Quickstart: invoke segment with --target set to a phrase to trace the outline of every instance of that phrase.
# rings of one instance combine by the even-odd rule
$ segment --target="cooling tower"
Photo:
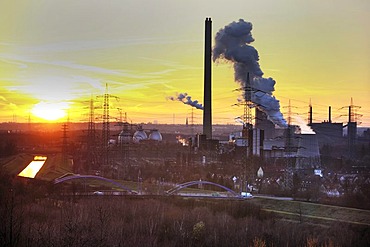
[[[203,133],[207,139],[212,139],[212,120],[211,97],[211,81],[212,67],[211,69],[212,61],[212,36],[212,23],[211,18],[206,18],[205,23],[205,43],[204,66],[204,98],[203,103],[204,101],[203,120]]]

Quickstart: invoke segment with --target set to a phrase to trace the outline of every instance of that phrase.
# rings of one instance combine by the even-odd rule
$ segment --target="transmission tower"
[[[28,132],[31,132],[31,113],[29,110],[28,119]]]
[[[252,112],[251,108],[255,105],[254,104],[252,101],[252,90],[249,73],[248,72],[246,84],[244,88],[245,99],[244,108],[244,116],[243,114],[244,120],[244,130],[245,128],[248,132],[249,131],[253,129],[253,119]],[[248,135],[245,136],[248,137]]]
[[[89,113],[88,130],[88,137],[92,137],[89,139],[90,144],[93,144],[95,137],[95,133],[94,110],[94,101],[92,97],[91,96],[90,103]]]
[[[94,109],[95,109],[93,97],[91,95],[91,98],[89,104],[89,117],[88,121],[87,140],[87,157],[86,155],[87,161],[87,167],[85,168],[87,171],[91,171],[91,169],[98,169],[100,168],[95,166],[97,166],[97,141],[95,125],[95,118]]]
[[[62,132],[63,130],[62,139],[62,162],[63,166],[66,166],[68,161],[68,137],[67,133],[68,129],[68,123],[64,123],[62,126]]]
[[[243,89],[244,97],[245,100],[243,104],[244,108],[243,120],[243,124],[242,137],[245,141],[244,140],[245,149],[242,156],[242,161],[245,167],[244,169],[244,175],[246,190],[248,185],[249,180],[251,180],[252,170],[252,166],[251,159],[248,160],[248,157],[252,159],[253,149],[252,133],[253,131],[253,119],[252,112],[251,108],[254,107],[254,103],[252,101],[252,89],[250,79],[250,75],[248,72],[247,76],[247,80],[245,85]]]
[[[125,169],[129,170],[131,166],[130,161],[130,156],[132,141],[132,137],[131,132],[129,127],[130,125],[126,120],[124,123],[123,121],[123,126],[122,130],[120,134],[119,144],[120,146],[121,160],[123,164],[122,166],[118,168],[118,175],[119,177],[124,175],[124,169]]]
[[[14,123],[17,123],[17,117],[16,113],[13,113],[12,120],[13,118],[12,122]]]
[[[361,106],[357,106],[353,104],[353,98],[351,98],[351,104],[348,106],[349,110],[348,116],[349,114],[348,122],[358,122],[359,117],[363,116],[362,115],[357,113],[357,111],[356,110],[361,108]]]
[[[354,158],[355,154],[355,148],[357,136],[357,129],[358,119],[361,115],[356,112],[357,109],[362,108],[359,106],[355,106],[353,103],[353,98],[351,98],[351,102],[349,106],[348,107],[348,121],[347,128],[348,146],[349,158]]]
[[[128,123],[127,118],[127,112],[124,112],[124,116],[122,113],[123,113],[121,108],[117,108],[120,114],[119,121],[118,125],[122,127],[122,129],[118,136],[118,156],[117,156],[120,161],[121,165],[116,166],[117,178],[123,178],[124,176],[125,169],[129,170],[131,166],[130,161],[130,154],[132,146],[131,147],[132,141],[132,137],[131,132],[132,134],[133,125]]]
[[[104,95],[96,96],[99,98],[103,98],[104,101],[103,106],[103,111],[102,122],[103,120],[102,127],[102,138],[101,142],[102,154],[102,161],[101,165],[103,166],[103,171],[107,169],[109,169],[110,165],[109,152],[110,130],[110,114],[109,116],[110,102],[109,104],[110,98],[120,99],[119,98],[119,97],[112,95],[108,93],[108,84],[106,83],[105,91]]]
[[[285,186],[287,190],[291,191],[293,187],[293,181],[294,163],[295,159],[294,158],[295,154],[293,144],[293,135],[294,129],[292,125],[291,124],[291,114],[292,116],[291,107],[291,103],[289,99],[288,110],[288,126],[286,134],[285,152],[286,162],[286,166],[284,176]]]
[[[194,136],[194,108],[191,108],[191,136]]]

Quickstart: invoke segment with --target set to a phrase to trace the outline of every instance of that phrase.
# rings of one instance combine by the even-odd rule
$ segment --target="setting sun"
[[[68,107],[68,103],[64,102],[51,103],[49,102],[40,102],[34,106],[32,110],[32,114],[37,117],[44,119],[44,120],[53,121],[60,119],[66,116],[66,110]]]

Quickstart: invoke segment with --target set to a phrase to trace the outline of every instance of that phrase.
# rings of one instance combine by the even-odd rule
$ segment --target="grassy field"
[[[68,160],[63,159],[62,154],[56,154],[50,155],[44,155],[48,157],[47,158],[46,162],[35,177],[42,180],[51,181],[67,173],[71,173],[73,164],[71,159],[66,159]],[[13,156],[0,160],[0,164],[6,173],[10,175],[15,176],[20,173],[23,169],[27,167],[32,160],[33,160],[35,155],[31,154],[20,154]]]
[[[29,163],[33,160],[34,156],[29,154],[21,154],[13,156],[0,160],[2,168],[7,174],[13,175],[16,175],[20,173]]]
[[[288,201],[278,200],[267,198],[257,198],[252,199],[254,203],[261,206],[264,211],[270,212],[282,218],[297,221],[310,223],[325,224],[332,224],[333,222],[344,223],[352,224],[361,226],[370,227],[370,211],[352,208],[341,207],[298,201]]]
[[[336,222],[366,227],[370,227],[370,210],[365,210],[327,205],[298,201],[287,201],[269,198],[257,197],[249,200],[254,204],[260,206],[262,210],[273,214],[282,219],[303,223],[310,223],[315,224],[330,225]],[[165,190],[171,189],[167,186],[162,189],[160,185],[154,184],[143,183],[142,188],[143,192],[151,194],[160,194]],[[89,183],[90,189],[93,188],[98,190],[103,186],[110,186],[110,184],[106,182],[95,180],[90,180]],[[215,191],[211,190],[203,190],[196,188],[187,188],[181,191],[183,192],[192,193],[199,193],[212,195]],[[116,180],[132,190],[138,190],[138,186],[136,182],[124,181]],[[122,189],[112,187],[113,190],[120,190]]]
[[[370,211],[357,209],[318,204],[299,201],[290,201],[278,200],[270,198],[256,197],[250,200],[255,204],[261,207],[264,211],[272,213],[282,219],[286,220],[316,224],[330,225],[336,222],[341,223],[346,223],[366,227],[370,227]],[[63,162],[61,155],[49,156],[47,161],[36,177],[43,180],[52,182],[54,179],[72,171],[72,162]],[[14,156],[2,161],[3,168],[9,175],[15,175],[22,171],[33,158],[33,156],[28,154],[22,154]],[[87,185],[89,191],[100,190],[115,190],[120,191],[122,189],[103,181],[91,179],[74,180],[76,184],[83,186]],[[143,182],[141,185],[142,192],[149,194],[162,194],[172,186],[163,186],[159,184],[152,184]],[[187,188],[181,191],[186,192],[211,194],[215,192],[212,187],[204,187],[207,189],[203,190],[196,188]],[[114,180],[133,190],[138,191],[139,189],[138,183],[134,181],[130,181]]]

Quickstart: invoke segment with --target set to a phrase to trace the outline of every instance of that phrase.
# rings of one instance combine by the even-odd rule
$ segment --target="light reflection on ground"
[[[34,178],[44,164],[47,158],[48,157],[42,156],[35,156],[33,161],[31,161],[29,165],[22,171],[18,174],[18,176],[30,178]]]

